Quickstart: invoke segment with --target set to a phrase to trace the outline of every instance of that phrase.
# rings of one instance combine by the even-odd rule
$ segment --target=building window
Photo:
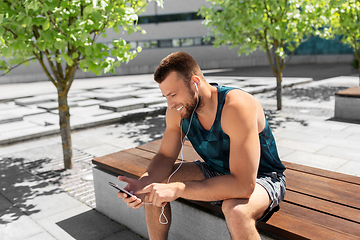
[[[181,46],[180,41],[180,39],[172,39],[172,46],[175,47],[180,47]]]
[[[197,14],[197,12],[193,12],[189,13],[169,14],[158,15],[152,16],[139,16],[137,23],[139,24],[156,23],[164,22],[183,21],[188,21],[195,20],[204,19],[202,16]]]
[[[152,40],[150,41],[138,41],[138,46],[142,47],[144,49],[153,48],[157,48],[158,45],[156,40]]]
[[[181,41],[181,46],[183,47],[187,46],[191,46],[194,45],[194,41],[193,40],[195,39],[191,38],[182,38]]]
[[[167,39],[169,40],[158,40],[158,46],[161,48],[171,48],[173,46],[172,42],[173,43],[172,39]]]

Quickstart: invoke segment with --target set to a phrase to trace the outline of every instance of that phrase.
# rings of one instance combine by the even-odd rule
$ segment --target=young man
[[[260,104],[253,96],[239,89],[219,86],[207,83],[197,63],[189,54],[182,52],[176,52],[163,59],[155,72],[154,76],[163,95],[167,99],[166,126],[160,149],[151,162],[145,174],[138,180],[130,179],[120,175],[118,179],[128,183],[126,190],[134,191],[137,197],[129,197],[119,192],[118,197],[123,198],[129,207],[137,209],[145,205],[145,213],[148,231],[150,239],[158,240],[166,239],[170,225],[159,222],[159,217],[163,210],[165,215],[170,220],[170,207],[168,203],[180,197],[186,199],[206,201],[221,201],[228,228],[232,239],[260,239],[255,223],[284,199],[286,185],[284,172],[285,168],[278,156],[275,141]],[[174,163],[181,149],[186,133],[194,148],[205,162],[199,161],[184,164],[178,169],[178,165]]]

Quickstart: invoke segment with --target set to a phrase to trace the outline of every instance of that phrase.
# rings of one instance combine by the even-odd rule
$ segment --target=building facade
[[[124,38],[134,49],[138,46],[142,46],[142,51],[136,57],[127,64],[123,63],[117,70],[116,75],[138,74],[153,73],[162,58],[173,52],[180,51],[185,51],[192,55],[199,64],[202,69],[230,68],[252,66],[265,66],[270,64],[264,52],[260,51],[256,51],[246,56],[245,54],[238,56],[237,49],[230,49],[226,46],[221,46],[218,48],[213,47],[210,30],[204,27],[202,23],[203,19],[196,12],[204,5],[211,5],[205,0],[164,0],[164,8],[159,7],[154,1],[149,3],[146,10],[139,18],[138,23],[146,32],[146,35],[139,32],[134,33],[130,35],[122,32],[118,34],[111,29],[107,31],[107,37],[97,39],[105,44],[111,43],[112,39]],[[317,38],[311,38],[308,42],[301,46],[292,58],[289,64],[349,62],[349,65],[353,58],[352,50],[337,43],[331,42]],[[29,67],[21,66],[15,69],[10,74],[0,78],[0,83],[40,81],[48,80],[38,62],[34,63],[31,62]],[[79,69],[75,77],[78,78],[97,77],[92,73],[84,73]],[[110,76],[113,74],[105,74]]]

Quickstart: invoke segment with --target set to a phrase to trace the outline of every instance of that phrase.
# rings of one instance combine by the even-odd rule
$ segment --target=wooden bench
[[[280,210],[274,214],[266,223],[258,221],[257,225],[259,231],[268,233],[288,239],[360,239],[360,178],[353,176],[328,171],[287,162],[283,162],[287,168],[285,172],[287,177],[287,191],[285,199],[280,205]],[[151,159],[156,153],[160,146],[160,139],[137,147],[93,159],[93,163],[100,169],[115,176],[119,174],[134,178],[137,178],[143,174]],[[180,201],[191,205],[191,206],[221,218],[223,217],[220,207],[209,204],[211,203],[182,200]],[[189,142],[186,142],[184,146],[184,161],[192,161],[200,158],[194,150]],[[94,181],[105,181],[100,179],[94,179]],[[98,190],[95,185],[95,192]]]

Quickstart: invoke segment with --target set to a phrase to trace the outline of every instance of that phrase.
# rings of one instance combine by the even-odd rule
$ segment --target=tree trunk
[[[277,110],[281,110],[282,108],[282,72],[278,69],[277,68],[276,75],[277,86],[276,88],[277,104]]]
[[[360,60],[359,62],[358,70],[359,74],[359,87],[360,85]]]
[[[58,102],[59,116],[60,130],[62,141],[63,150],[64,166],[67,169],[72,169],[73,167],[72,145],[71,136],[70,116],[69,109],[67,99],[67,93],[65,90],[65,86],[62,85],[64,84],[59,83],[57,88],[58,92]]]

